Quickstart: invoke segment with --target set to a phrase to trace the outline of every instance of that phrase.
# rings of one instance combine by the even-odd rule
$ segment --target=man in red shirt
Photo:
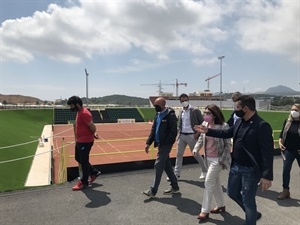
[[[76,118],[76,122],[74,124],[74,133],[76,142],[75,147],[75,160],[81,164],[82,170],[82,177],[80,181],[72,188],[74,191],[81,190],[87,187],[89,183],[91,183],[102,173],[94,168],[89,162],[89,154],[94,142],[94,138],[99,140],[99,136],[96,132],[96,128],[92,120],[92,116],[88,109],[82,106],[82,100],[77,96],[73,96],[69,98],[67,103],[70,107],[71,111],[77,112]],[[91,179],[88,181],[89,174]]]

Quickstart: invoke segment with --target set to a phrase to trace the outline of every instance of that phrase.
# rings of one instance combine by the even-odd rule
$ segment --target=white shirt
[[[241,117],[238,117],[234,112],[233,117],[233,121],[234,119],[233,124],[237,123],[235,122]]]
[[[182,127],[181,132],[184,133],[194,133],[194,132],[191,125],[190,112],[191,105],[190,104],[186,110],[183,109],[181,115],[182,123]]]

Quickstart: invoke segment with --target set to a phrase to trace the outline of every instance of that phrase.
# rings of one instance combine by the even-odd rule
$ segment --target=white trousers
[[[179,139],[178,137],[177,151],[177,155],[176,159],[174,173],[175,171],[176,176],[180,176],[183,160],[184,151],[185,151],[187,145],[188,145],[191,152],[192,152],[197,141],[194,137],[194,134],[186,135],[180,134]],[[207,172],[207,169],[205,165],[204,161],[202,157],[198,152],[194,157],[198,162],[202,170],[202,172]]]
[[[220,181],[219,175],[222,170],[222,166],[219,165],[218,158],[208,157],[207,156],[208,170],[207,175],[205,181],[205,186],[202,205],[201,212],[208,213],[210,212],[211,208],[212,197],[214,196],[217,205],[215,206],[220,207],[224,206],[224,198],[222,188]]]

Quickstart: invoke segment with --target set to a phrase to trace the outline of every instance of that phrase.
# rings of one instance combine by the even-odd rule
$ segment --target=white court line
[[[40,154],[41,154],[41,155],[35,156],[33,159],[30,170],[27,177],[25,184],[25,186],[39,186],[50,185],[51,183],[51,146],[53,146],[52,129],[52,125],[45,125],[42,133],[41,137],[49,137],[47,142],[43,142],[44,146],[42,148],[38,143],[37,151],[36,149],[36,154]]]

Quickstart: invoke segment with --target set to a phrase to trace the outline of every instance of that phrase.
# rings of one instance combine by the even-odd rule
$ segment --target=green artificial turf
[[[45,125],[52,124],[53,116],[53,110],[45,110],[0,110],[0,162],[17,159],[28,156],[34,155],[36,151],[38,143],[38,139],[42,132]],[[7,190],[13,190],[23,188],[28,174],[33,157],[30,158],[6,163],[0,163],[0,191]]]

